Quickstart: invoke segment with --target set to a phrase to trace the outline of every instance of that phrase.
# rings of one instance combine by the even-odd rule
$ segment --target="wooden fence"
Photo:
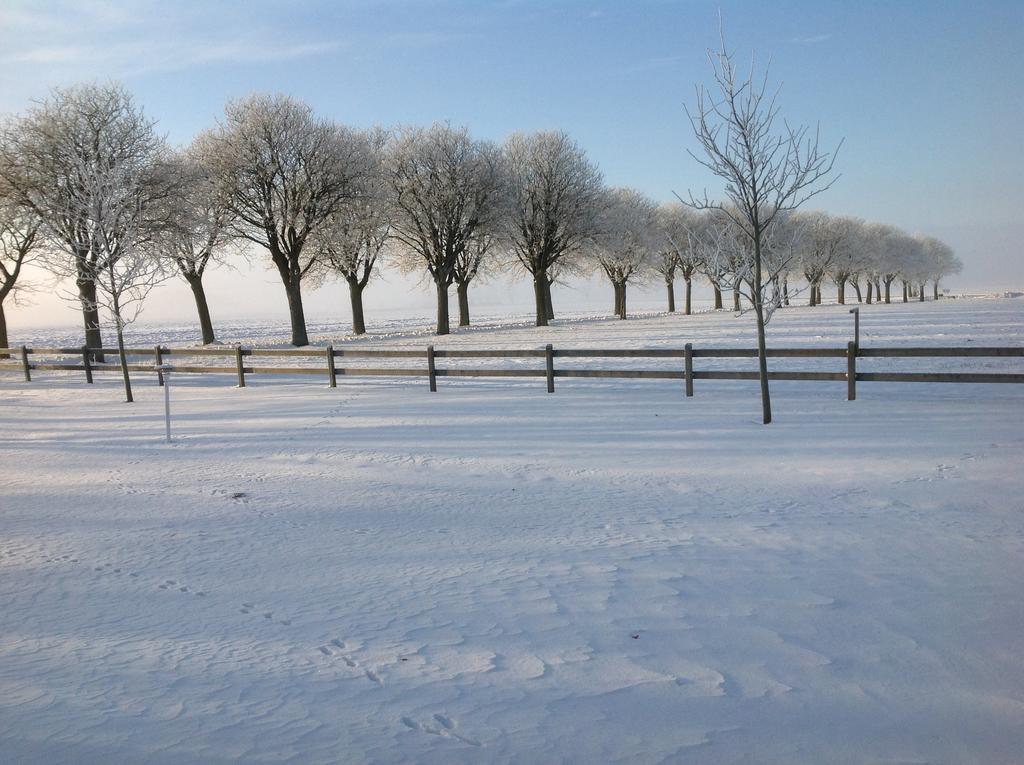
[[[695,370],[695,359],[757,358],[757,349],[697,348],[688,343],[681,349],[555,349],[549,344],[543,349],[511,350],[435,350],[432,345],[423,350],[349,349],[332,348],[268,349],[234,347],[214,348],[171,348],[163,347],[126,349],[126,356],[154,358],[152,363],[127,363],[127,370],[157,374],[159,385],[164,383],[157,367],[177,357],[228,357],[234,362],[229,365],[204,366],[168,364],[172,373],[221,373],[235,375],[238,387],[245,387],[247,375],[321,375],[335,388],[338,376],[426,376],[431,391],[437,391],[437,377],[545,377],[548,393],[554,392],[555,378],[610,378],[682,380],[686,396],[693,396],[694,380],[758,380],[758,371]],[[832,372],[812,371],[769,371],[769,380],[847,382],[847,399],[855,400],[857,382],[1024,383],[1024,373],[1004,373],[864,372],[856,370],[858,358],[939,357],[943,358],[1024,357],[1024,347],[895,347],[859,348],[851,341],[846,348],[768,348],[769,358],[845,358],[845,370]],[[22,372],[25,381],[31,381],[33,370],[83,371],[87,382],[92,383],[94,372],[122,370],[120,364],[98,363],[90,359],[100,355],[118,356],[116,349],[64,348],[19,348],[0,349],[0,358],[13,359],[0,364],[0,371]],[[677,369],[607,369],[555,368],[555,359],[642,359],[678,359]],[[438,359],[514,359],[544,359],[544,368],[483,368],[437,367]],[[337,366],[337,359],[415,359],[423,363],[417,366],[385,367]],[[256,357],[312,359],[320,363],[300,366],[253,366]],[[81,363],[32,361],[32,357],[77,356]]]

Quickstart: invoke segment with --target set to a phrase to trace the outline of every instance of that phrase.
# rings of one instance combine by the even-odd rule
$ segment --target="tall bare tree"
[[[644,278],[651,268],[657,250],[661,244],[656,219],[657,205],[649,198],[637,190],[629,188],[612,188],[605,192],[606,200],[603,205],[593,258],[612,284],[615,297],[615,315],[621,319],[627,319],[627,306],[626,301],[628,284]]]
[[[315,117],[309,105],[283,95],[255,95],[226,104],[224,121],[211,135],[211,166],[228,190],[228,209],[233,214],[232,235],[266,249],[282,281],[288,302],[293,346],[308,345],[301,289],[302,280],[316,267],[316,258],[304,250],[311,235],[356,195],[357,183],[372,167],[363,135],[349,128]]]
[[[144,299],[152,288],[171,275],[169,264],[162,252],[181,178],[174,168],[165,143],[149,123],[147,128],[131,133],[111,151],[96,155],[77,155],[71,163],[78,193],[66,200],[65,214],[68,219],[87,220],[92,241],[90,246],[97,266],[91,273],[94,291],[91,308],[100,318],[105,312],[114,326],[127,403],[133,401],[125,349],[124,330],[139,314]],[[75,278],[80,273],[78,263],[63,257],[50,259],[49,267],[58,277]],[[80,292],[74,299],[81,300]]]
[[[473,237],[456,257],[453,270],[458,302],[460,327],[470,326],[470,314],[468,294],[469,287],[472,282],[492,265],[496,250],[496,236],[488,232],[481,232]]]
[[[8,199],[0,185],[0,349],[9,347],[8,329],[4,305],[8,298],[16,299],[19,291],[24,289],[24,285],[19,282],[23,267],[39,255],[41,240],[39,234],[41,223],[34,213]],[[5,353],[0,358],[8,358]]]
[[[465,128],[455,128],[447,124],[437,123],[429,128],[407,127],[398,131],[388,155],[387,172],[391,184],[396,212],[392,235],[405,252],[407,264],[412,262],[425,269],[434,283],[437,297],[437,335],[449,334],[448,292],[456,276],[456,262],[480,235],[493,229],[501,215],[503,186],[499,155],[490,144],[473,139]]]
[[[925,256],[925,264],[924,271],[926,278],[932,281],[934,301],[940,299],[939,283],[946,276],[958,273],[962,270],[962,263],[948,244],[934,237],[925,236],[922,240]]]
[[[595,236],[603,184],[601,173],[584,152],[565,132],[539,132],[531,134],[515,133],[505,141],[504,150],[508,181],[509,210],[505,220],[504,233],[520,266],[533,278],[536,309],[536,326],[546,326],[553,315],[551,308],[551,285],[558,274],[573,270],[574,261],[582,255],[584,245]]]
[[[686,112],[704,156],[690,155],[725,182],[725,196],[731,204],[711,200],[706,194],[699,199],[691,194],[689,203],[699,208],[722,209],[749,241],[750,267],[746,275],[756,321],[763,422],[768,425],[772,420],[765,335],[767,288],[772,280],[764,278],[765,237],[778,215],[797,208],[809,198],[829,187],[834,180],[824,181],[832,170],[835,154],[820,149],[817,131],[812,133],[805,127],[794,128],[786,124],[777,132],[779,109],[776,103],[776,92],[769,92],[767,71],[758,79],[753,61],[747,76],[737,72],[733,54],[727,51],[723,38],[720,50],[708,52],[715,84],[713,91],[697,86],[695,108]]]
[[[659,206],[658,218],[661,234],[674,255],[675,267],[685,284],[684,313],[689,316],[692,312],[692,280],[703,265],[699,244],[699,229],[702,223],[701,217],[684,205],[677,203],[669,203]],[[670,289],[670,303],[674,296]]]
[[[222,255],[230,243],[228,227],[232,220],[226,188],[211,170],[211,164],[208,160],[212,148],[208,133],[198,137],[188,149],[177,154],[174,162],[179,178],[177,193],[172,201],[171,221],[164,238],[167,249],[181,277],[188,283],[195,301],[203,345],[213,343],[216,339],[203,280],[208,266]]]
[[[384,153],[389,137],[385,130],[374,129],[364,134],[370,163],[369,171],[356,183],[354,197],[339,208],[312,237],[312,250],[323,276],[335,276],[345,279],[349,289],[353,333],[359,335],[366,333],[363,300],[363,292],[376,271],[379,259],[385,252],[391,238],[395,211],[391,191],[384,170]]]
[[[110,239],[111,211],[103,207],[111,190],[106,187],[116,173],[121,179],[137,174],[140,164],[160,148],[163,140],[156,134],[153,121],[149,120],[122,86],[115,84],[59,88],[24,114],[5,123],[0,144],[0,171],[16,202],[34,212],[43,223],[42,231],[50,247],[47,263],[52,270],[73,277],[83,316],[87,346],[102,348],[96,280],[108,265],[106,258],[115,257],[119,249],[116,239]]]

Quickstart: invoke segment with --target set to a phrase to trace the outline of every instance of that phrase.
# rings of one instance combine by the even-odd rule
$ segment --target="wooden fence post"
[[[31,382],[31,378],[30,367],[28,357],[28,352],[26,346],[22,345],[20,348],[25,382]]]
[[[159,344],[154,349],[155,367],[158,367],[162,365],[162,350]],[[157,373],[158,375],[158,385],[161,387],[165,386],[163,372],[158,369]]]
[[[554,393],[554,363],[553,346],[549,344],[545,347],[547,387],[547,393]]]
[[[82,349],[83,365],[86,377],[87,384],[93,384],[93,377],[89,350],[87,346],[83,344]]]
[[[693,367],[692,344],[688,343],[684,345],[685,383],[685,394],[688,398],[693,396]]]
[[[436,374],[434,354],[434,348],[432,345],[427,347],[427,358],[429,382],[429,388],[431,392],[436,392],[437,388],[436,381]]]
[[[854,341],[848,342],[847,353],[847,400],[852,401],[856,399],[856,367],[857,345]]]
[[[237,387],[246,387],[242,348],[239,344],[235,349],[235,354],[237,378]]]
[[[334,352],[333,345],[328,345],[326,350],[329,378],[329,384],[331,388],[336,388],[336,372],[334,362]]]

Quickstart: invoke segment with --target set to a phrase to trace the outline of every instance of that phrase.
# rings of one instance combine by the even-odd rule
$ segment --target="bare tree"
[[[233,219],[229,209],[227,189],[210,169],[209,156],[213,148],[207,133],[198,137],[189,148],[175,156],[175,170],[179,176],[177,187],[178,192],[172,202],[171,223],[166,230],[164,239],[165,245],[180,275],[189,284],[196,306],[203,344],[213,343],[216,339],[203,280],[208,266],[222,255],[231,240],[228,234],[228,227]]]
[[[711,199],[705,194],[700,200],[691,194],[690,201],[695,207],[723,209],[750,242],[749,288],[756,320],[763,423],[771,423],[771,412],[765,335],[766,313],[765,309],[767,280],[764,273],[765,237],[778,215],[797,208],[809,198],[829,187],[833,181],[824,180],[832,170],[835,154],[820,150],[817,132],[811,134],[806,127],[793,128],[786,124],[780,133],[774,132],[779,111],[775,93],[768,93],[767,73],[758,81],[753,62],[748,76],[738,75],[731,52],[727,52],[723,39],[720,51],[708,53],[715,83],[715,94],[698,85],[695,110],[686,113],[705,156],[694,158],[725,182],[725,194],[732,206]]]
[[[653,268],[663,279],[666,286],[668,301],[668,309],[670,313],[676,311],[674,285],[677,271],[682,275],[686,282],[687,297],[686,302],[686,315],[690,314],[690,298],[691,282],[696,263],[692,257],[693,250],[690,246],[690,231],[695,222],[696,216],[689,208],[677,202],[662,204],[657,208],[656,217],[659,239],[658,250],[653,262]],[[684,260],[690,268],[684,267]]]
[[[147,127],[130,132],[111,151],[78,154],[68,160],[76,186],[76,194],[66,197],[64,214],[68,220],[87,221],[91,238],[90,251],[97,266],[91,273],[94,292],[90,308],[99,317],[102,308],[109,317],[115,331],[127,402],[133,401],[125,351],[124,330],[138,315],[145,297],[153,287],[171,274],[166,260],[161,254],[164,237],[168,230],[181,177],[173,168],[165,143],[153,130],[151,123],[144,123]],[[78,261],[61,257],[50,260],[49,268],[60,277],[77,277],[80,272]],[[80,292],[71,299],[81,300]]]
[[[565,132],[541,132],[530,134],[516,133],[509,137],[503,146],[508,182],[509,211],[505,218],[504,234],[519,264],[533,278],[536,308],[536,326],[546,326],[552,317],[550,287],[557,275],[572,270],[584,247],[594,237],[603,183],[599,170],[586,156],[584,151]]]
[[[310,236],[355,196],[357,183],[371,168],[364,138],[357,131],[315,117],[308,105],[283,95],[256,95],[226,104],[224,121],[207,139],[212,143],[211,166],[228,190],[228,208],[233,217],[232,235],[265,248],[283,283],[288,302],[293,346],[308,345],[301,289],[302,280],[316,265],[316,257],[304,251]]]
[[[652,200],[635,189],[625,188],[612,188],[605,192],[607,201],[603,203],[596,246],[593,258],[612,284],[615,295],[615,315],[622,320],[627,317],[626,292],[628,284],[643,278],[650,269],[660,242],[656,218],[657,206]]]
[[[74,278],[83,315],[86,345],[93,348],[103,347],[95,281],[119,250],[106,248],[104,227],[111,222],[109,210],[104,209],[106,187],[112,173],[131,175],[139,168],[135,167],[163,144],[150,121],[121,85],[80,85],[69,88],[59,88],[20,117],[6,122],[0,142],[0,171],[16,202],[34,212],[43,223],[42,232],[50,246],[46,264],[51,270]]]
[[[384,152],[389,137],[386,131],[375,128],[364,135],[371,164],[369,171],[356,183],[354,197],[329,217],[325,225],[316,231],[312,238],[312,245],[322,276],[336,275],[344,278],[349,288],[353,332],[358,335],[366,333],[363,302],[363,292],[376,270],[379,259],[385,252],[391,237],[395,211],[390,188],[384,173]]]
[[[962,263],[948,244],[934,237],[922,237],[925,259],[925,265],[923,270],[927,279],[932,281],[933,287],[933,300],[940,300],[939,282],[946,276],[958,273],[962,270]]]
[[[489,263],[493,261],[496,249],[496,236],[487,232],[481,232],[470,239],[468,243],[456,257],[453,270],[457,293],[459,313],[459,327],[470,326],[470,315],[468,293],[470,283],[480,275],[482,270],[486,271]]]
[[[388,155],[387,174],[391,184],[396,213],[393,228],[393,237],[404,250],[407,268],[413,263],[427,271],[436,288],[437,302],[437,335],[449,334],[448,291],[455,278],[458,260],[481,234],[491,231],[497,223],[502,207],[502,178],[499,155],[490,144],[472,139],[466,129],[438,123],[429,128],[406,127],[398,131]]]
[[[4,303],[9,298],[16,300],[19,291],[24,290],[24,286],[19,281],[23,267],[37,257],[40,251],[41,238],[39,234],[41,223],[34,213],[12,202],[0,186],[0,348],[9,348],[9,338]],[[8,358],[7,354],[1,354],[0,358]]]

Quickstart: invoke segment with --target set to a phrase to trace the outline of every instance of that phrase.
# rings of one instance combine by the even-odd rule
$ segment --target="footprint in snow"
[[[452,718],[436,713],[432,718],[433,723],[421,723],[410,717],[404,715],[401,719],[402,724],[411,729],[433,735],[452,738],[474,747],[481,747],[480,742],[462,735],[455,731],[456,723]]]

